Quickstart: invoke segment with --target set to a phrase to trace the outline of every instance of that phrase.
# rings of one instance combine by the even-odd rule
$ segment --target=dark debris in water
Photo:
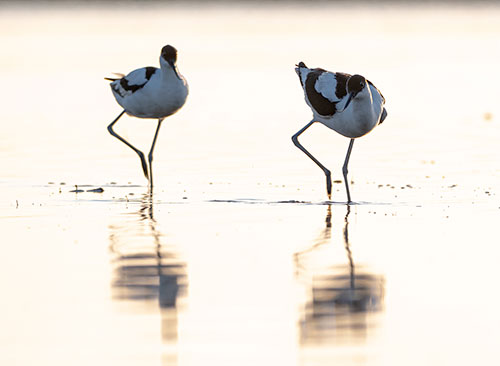
[[[75,185],[75,189],[74,189],[68,192],[73,193],[82,193],[86,191],[78,187],[88,187],[88,185],[79,185],[81,186]],[[95,193],[103,193],[104,191],[105,190],[101,187],[97,187],[99,188],[87,189],[86,192]]]
[[[103,193],[104,191],[104,189],[100,187],[99,188],[91,189],[87,190],[87,192],[99,193]]]
[[[275,203],[282,204],[282,203],[289,204],[311,204],[311,202],[309,201],[290,200],[287,200],[283,201],[278,201]]]

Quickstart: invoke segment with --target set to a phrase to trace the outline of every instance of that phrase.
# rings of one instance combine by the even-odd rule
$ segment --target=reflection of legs
[[[331,204],[329,204],[327,210],[327,215],[325,220],[327,229],[328,228],[331,228],[331,219],[332,213],[331,208]]]
[[[325,220],[325,228],[323,232],[323,240],[320,241],[320,243],[326,242],[331,239],[332,222],[331,224],[332,216],[331,204],[328,204],[327,213]]]
[[[142,196],[141,203],[141,207],[139,211],[139,213],[141,217],[141,221],[144,220],[154,220],[153,213],[153,203],[151,197],[152,199],[150,192],[146,193],[145,192]]]
[[[146,163],[144,155],[141,151],[136,148],[123,138],[120,136],[113,130],[113,126],[118,120],[125,112],[125,110],[123,110],[120,114],[107,128],[111,135],[112,135],[124,143],[137,153],[141,160],[141,162],[144,174],[147,179],[149,179],[148,176],[148,172]]]
[[[149,180],[150,190],[152,193],[153,183],[153,174],[152,165],[153,157],[153,153],[158,135],[161,125],[163,118],[158,119],[158,125],[155,133],[151,148],[148,156],[149,166]]]
[[[350,272],[350,286],[351,290],[355,290],[355,269],[351,251],[350,249],[350,245],[348,235],[348,227],[349,223],[348,221],[348,217],[350,213],[350,207],[351,206],[347,205],[347,212],[344,221],[344,228],[343,232],[344,236],[344,244],[347,254],[349,262]]]
[[[347,177],[348,169],[348,164],[353,145],[354,141],[354,139],[351,139],[348,150],[346,156],[342,171],[343,171],[343,173],[346,189],[348,201],[348,203],[351,203],[351,199]]]
[[[319,166],[323,171],[325,173],[327,182],[326,181],[328,198],[331,199],[331,174],[329,170],[325,167],[311,154],[299,143],[298,138],[301,134],[315,122],[313,119],[312,121],[308,123],[305,127],[300,130],[294,135],[292,136],[292,140],[294,144]]]

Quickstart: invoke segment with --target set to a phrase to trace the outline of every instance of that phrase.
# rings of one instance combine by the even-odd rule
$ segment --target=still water
[[[3,5],[0,12],[1,67],[0,202],[1,249],[0,360],[1,365],[283,365],[498,365],[500,361],[499,263],[500,175],[500,115],[498,85],[500,81],[500,7],[451,7],[314,5],[306,7],[284,4],[270,6],[254,5],[173,6],[53,7]],[[346,206],[343,183],[334,184],[334,202],[327,202],[322,172],[294,146],[289,138],[311,119],[293,66],[301,60],[311,66],[366,75],[384,93],[389,115],[383,125],[355,143],[349,167],[354,205]],[[179,50],[178,66],[191,86],[186,107],[164,122],[155,153],[155,194],[151,199],[136,155],[106,132],[106,127],[120,112],[103,77],[157,63],[161,47],[169,42]],[[300,141],[340,178],[348,140],[319,125],[311,127]],[[119,133],[147,152],[156,123],[125,117],[115,126]]]

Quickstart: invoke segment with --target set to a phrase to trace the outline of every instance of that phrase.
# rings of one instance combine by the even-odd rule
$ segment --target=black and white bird
[[[104,78],[111,81],[110,85],[115,99],[124,109],[108,127],[109,132],[136,152],[140,156],[143,172],[149,183],[151,192],[153,185],[153,174],[152,167],[153,153],[161,124],[164,118],[176,113],[185,103],[188,93],[188,85],[186,80],[179,72],[176,65],[177,57],[177,50],[169,44],[162,48],[159,60],[161,68],[150,66],[134,70],[127,75],[116,74],[120,78]],[[149,169],[143,153],[115,132],[112,127],[124,113],[136,117],[158,119],[158,123],[150,151],[148,157]]]
[[[330,72],[320,68],[310,69],[301,61],[295,68],[304,91],[306,102],[313,111],[313,119],[292,137],[293,143],[318,165],[325,172],[328,197],[331,199],[331,172],[325,167],[299,143],[298,137],[315,122],[319,122],[342,135],[351,139],[343,167],[343,175],[346,188],[348,203],[352,203],[347,178],[349,158],[353,147],[354,139],[366,135],[386,119],[387,113],[384,107],[385,99],[376,87],[362,76],[336,72]]]

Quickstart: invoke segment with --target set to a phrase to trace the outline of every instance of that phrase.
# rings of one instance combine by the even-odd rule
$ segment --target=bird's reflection
[[[112,291],[114,300],[133,300],[147,306],[153,304],[152,311],[160,310],[162,322],[162,339],[166,342],[174,344],[177,340],[177,325],[179,302],[184,296],[187,288],[186,265],[179,258],[174,246],[162,242],[164,238],[153,215],[153,203],[150,195],[146,194],[142,199],[139,211],[131,215],[127,214],[124,221],[119,225],[111,226],[110,244],[113,268]]]
[[[351,209],[348,205],[343,225],[343,239],[347,264],[339,264],[339,256],[334,254],[335,240],[332,244],[332,215],[331,206],[328,206],[324,229],[320,236],[310,248],[295,255],[297,275],[301,280],[306,282],[307,299],[300,324],[301,344],[318,343],[325,341],[333,341],[337,342],[350,341],[354,338],[364,339],[369,328],[375,326],[374,315],[382,309],[384,294],[384,282],[383,277],[370,272],[365,268],[355,264],[349,241],[349,217]]]

